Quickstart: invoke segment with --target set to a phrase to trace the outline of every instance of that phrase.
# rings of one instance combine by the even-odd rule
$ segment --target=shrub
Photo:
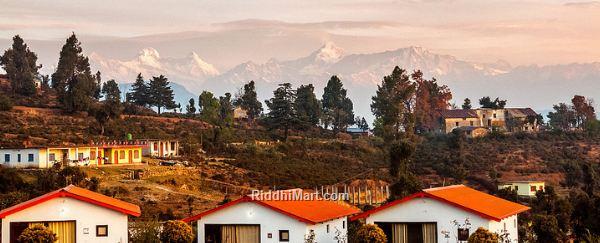
[[[479,227],[468,239],[468,243],[498,243],[498,235],[495,233],[493,233],[486,229],[482,227]]]
[[[361,243],[385,243],[387,242],[387,238],[383,230],[376,225],[372,224],[365,224],[360,227],[356,233],[356,239]]]
[[[130,230],[131,234],[130,238],[130,242],[137,243],[160,243],[159,233],[160,234],[159,228],[160,230],[160,224],[156,221],[147,221],[145,222],[135,222],[131,224]]]
[[[18,236],[17,242],[24,243],[49,243],[56,242],[57,238],[56,234],[49,229],[42,225],[35,225],[35,226],[25,229],[19,237]]]
[[[0,94],[0,111],[8,111],[12,109],[13,104],[12,102],[9,98],[5,96]]]
[[[192,229],[189,225],[182,221],[175,220],[171,220],[166,222],[163,227],[163,229],[160,235],[161,242],[172,243],[189,243],[193,241],[194,235]]]

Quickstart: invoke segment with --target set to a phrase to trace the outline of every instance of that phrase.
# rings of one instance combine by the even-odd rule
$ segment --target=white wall
[[[50,221],[61,221],[76,220],[76,240],[80,243],[94,242],[103,243],[113,243],[118,242],[123,243],[128,241],[128,216],[113,210],[108,209],[71,198],[56,198],[45,202],[10,215],[2,219],[2,242],[9,242],[10,232],[9,226],[11,222]],[[96,225],[108,225],[108,237],[96,237]],[[84,228],[89,228],[88,234],[84,234]]]
[[[341,226],[346,219],[338,219],[319,224],[313,225],[307,224],[296,219],[273,210],[253,202],[243,202],[212,213],[198,220],[198,242],[204,242],[205,236],[204,230],[206,224],[249,224],[260,225],[260,231],[261,243],[279,242],[279,230],[289,230],[291,243],[300,243],[304,242],[304,238],[308,233],[310,229],[315,230],[315,235],[318,243],[323,243],[336,242],[332,239],[335,235],[335,227],[339,227],[342,230]],[[325,233],[327,224],[330,224],[330,234]],[[268,233],[272,233],[272,238],[268,238]],[[342,234],[346,234],[345,230]]]
[[[338,242],[334,239],[336,236],[336,230],[339,230],[341,232],[340,236],[347,236],[347,226],[346,217],[340,218],[325,222],[313,225],[309,225],[308,228],[307,235],[310,230],[314,230],[316,239],[316,242]],[[327,232],[327,226],[329,226],[329,232]]]
[[[40,167],[40,154],[39,149],[0,149],[0,165],[8,167],[22,168],[31,167]],[[7,164],[5,161],[5,157],[6,153],[10,155],[10,160]],[[28,161],[29,154],[33,154],[33,161],[31,162]],[[18,154],[22,155],[21,156],[21,160],[22,161],[18,162]]]
[[[454,219],[463,224],[468,217],[472,225],[469,232],[472,233],[479,227],[483,227],[489,229],[491,220],[487,219],[475,214],[441,202],[428,198],[416,198],[411,200],[391,207],[375,213],[366,218],[366,222],[370,224],[377,222],[399,223],[404,222],[433,222],[437,223],[437,228],[438,242],[446,242],[446,239],[441,232],[445,230],[451,232],[451,241],[456,239],[457,229],[452,222]]]
[[[508,238],[510,238],[512,243],[513,242],[518,242],[518,224],[517,215],[513,215],[504,219],[499,222],[495,221],[491,221],[490,224],[489,231],[495,233],[502,234],[505,228],[508,234]]]

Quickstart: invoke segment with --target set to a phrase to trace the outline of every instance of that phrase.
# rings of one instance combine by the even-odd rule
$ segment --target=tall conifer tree
[[[22,38],[18,35],[13,37],[13,43],[11,48],[5,51],[3,55],[0,58],[0,64],[6,72],[11,83],[13,93],[25,95],[31,95],[36,93],[35,79],[38,75],[38,70],[41,66],[36,65],[37,59],[37,55],[29,49],[29,48]]]

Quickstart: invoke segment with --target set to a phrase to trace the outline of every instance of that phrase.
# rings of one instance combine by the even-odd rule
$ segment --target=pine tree
[[[464,101],[464,103],[462,105],[462,109],[467,110],[472,109],[471,100],[469,98],[465,98]]]
[[[262,103],[258,100],[254,81],[250,81],[249,83],[244,85],[243,89],[243,93],[238,97],[234,103],[234,105],[238,106],[247,111],[248,119],[253,120],[259,117],[263,110]]]
[[[332,76],[324,89],[324,92],[322,98],[322,105],[323,123],[326,129],[330,125],[332,125],[334,133],[335,134],[346,129],[350,125],[354,123],[353,103],[347,96],[347,90],[343,88],[343,85],[340,79],[336,76]]]
[[[295,107],[299,121],[302,127],[310,127],[318,125],[321,114],[321,105],[314,92],[314,87],[311,83],[307,85],[301,85],[296,91],[297,97],[295,101]]]
[[[99,71],[97,71],[95,75],[95,78],[96,84],[94,88],[94,97],[97,101],[98,100],[102,97],[102,92],[101,87],[102,83],[101,72]]]
[[[188,105],[186,105],[186,112],[189,116],[193,116],[196,112],[195,101],[193,98],[190,98],[188,102]]]
[[[59,101],[63,104],[63,108],[69,112],[86,111],[94,101],[94,95],[97,88],[97,83],[96,79],[90,70],[89,59],[82,54],[81,44],[73,33],[66,41],[62,48],[56,71],[52,75],[52,86],[57,92]]]
[[[95,118],[101,126],[101,135],[105,134],[104,133],[104,128],[106,123],[113,119],[118,119],[122,112],[123,108],[121,102],[121,92],[115,80],[109,80],[102,87],[101,91],[105,99],[99,103],[94,103],[90,109],[90,112]]]
[[[36,64],[37,60],[37,55],[29,49],[29,48],[22,38],[18,35],[13,37],[12,48],[6,50],[0,58],[0,64],[6,72],[10,81],[11,81],[12,92],[23,95],[32,95],[36,93],[35,79],[38,75],[38,69],[42,67]]]
[[[164,75],[160,75],[160,76],[152,78],[149,84],[148,91],[149,100],[148,104],[152,106],[156,106],[159,114],[161,114],[162,108],[169,109],[173,109],[177,107],[177,105],[174,101],[173,91],[170,86],[170,82],[168,80]]]
[[[147,84],[145,82],[141,73],[139,73],[136,78],[135,82],[134,83],[131,87],[131,92],[127,93],[127,101],[137,105],[145,107],[145,106],[149,105],[149,88]]]
[[[410,81],[409,77],[406,71],[396,66],[390,75],[384,77],[381,85],[378,85],[378,89],[375,96],[372,97],[371,109],[376,118],[375,121],[375,131],[377,135],[382,137],[387,141],[397,140],[403,137],[410,137],[414,130],[414,117],[413,113],[414,107],[414,98],[416,90],[416,84]]]
[[[265,101],[269,109],[269,112],[265,118],[265,122],[267,126],[270,130],[275,129],[284,129],[284,138],[286,141],[289,134],[289,130],[294,128],[298,123],[297,114],[294,105],[296,97],[296,93],[289,82],[284,84],[280,84],[278,88],[273,92],[274,96],[269,100]]]
[[[369,125],[365,118],[357,116],[355,120],[355,125],[356,123],[357,127],[363,131],[368,131],[369,129]]]
[[[233,112],[234,110],[231,98],[232,97],[230,93],[225,93],[225,95],[220,97],[219,98],[219,115],[221,123],[222,123],[227,126],[231,126],[233,122]]]
[[[479,99],[479,102],[482,108],[499,109],[503,109],[505,106],[507,102],[507,100],[502,100],[498,97],[493,100],[488,96],[486,96]]]
[[[207,91],[203,91],[199,97],[198,101],[198,105],[200,109],[201,118],[206,121],[212,124],[218,124],[220,117],[220,104],[219,100],[211,92]]]

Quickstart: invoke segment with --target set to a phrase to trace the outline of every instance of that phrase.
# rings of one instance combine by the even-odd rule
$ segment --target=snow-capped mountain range
[[[203,90],[210,90],[221,96],[225,91],[235,93],[245,83],[251,80],[257,81],[257,87],[260,98],[268,99],[278,83],[289,82],[295,86],[311,83],[316,87],[317,95],[322,94],[322,89],[332,75],[338,75],[348,90],[350,96],[354,101],[357,113],[368,117],[370,113],[370,100],[383,76],[388,75],[396,65],[410,71],[419,69],[428,77],[435,77],[440,83],[448,85],[454,93],[454,101],[459,105],[466,96],[473,100],[486,95],[503,97],[509,99],[509,105],[533,107],[540,110],[549,108],[553,103],[549,103],[547,96],[556,97],[556,101],[568,101],[573,94],[581,94],[593,97],[600,86],[600,63],[553,65],[555,66],[522,66],[514,67],[502,60],[492,63],[478,63],[461,60],[453,56],[437,54],[421,47],[409,47],[383,52],[364,54],[348,54],[341,48],[330,42],[326,42],[322,47],[306,56],[291,60],[281,60],[271,59],[263,63],[248,61],[235,66],[228,70],[219,70],[193,52],[182,58],[163,58],[154,48],[146,48],[140,51],[138,56],[129,60],[119,60],[106,58],[96,52],[89,55],[93,68],[101,71],[105,80],[111,78],[123,82],[132,82],[138,72],[147,77],[165,74],[172,82],[182,85],[193,94],[198,94]],[[189,93],[181,96],[180,100],[186,100],[193,95]],[[543,92],[544,98],[534,96],[539,92]]]

